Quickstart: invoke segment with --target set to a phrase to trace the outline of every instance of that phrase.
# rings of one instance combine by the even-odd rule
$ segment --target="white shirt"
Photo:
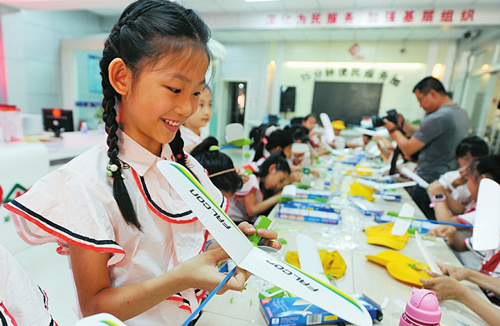
[[[159,171],[155,163],[162,159],[172,160],[173,156],[169,145],[164,145],[160,158],[146,150],[123,132],[119,132],[119,158],[131,167],[123,169],[125,183],[143,231],[125,223],[113,196],[112,181],[106,174],[106,167],[109,161],[106,153],[108,149],[106,145],[96,146],[34,184],[29,191],[5,206],[10,211],[19,234],[28,243],[36,245],[54,241],[59,244],[58,253],[68,255],[68,243],[98,252],[113,253],[108,263],[111,286],[116,287],[134,284],[162,275],[170,269],[202,252],[208,232]],[[189,289],[171,297],[144,313],[127,321],[127,325],[180,325],[198,305],[198,301],[206,293]],[[227,210],[227,201],[220,191],[211,183],[200,164],[189,155],[189,166],[209,194],[223,209]],[[82,317],[78,308],[77,314]]]
[[[180,126],[181,136],[184,142],[184,147],[188,146],[189,145],[197,145],[203,141],[205,139],[201,137],[202,136],[196,134],[195,132],[188,128],[183,125]]]
[[[263,195],[260,189],[259,185],[259,181],[255,175],[251,174],[248,181],[243,184],[242,188],[237,191],[229,200],[229,204],[228,215],[233,221],[238,223],[243,221],[247,221],[252,224],[256,216],[250,216],[247,212],[245,202],[245,197],[249,194],[256,188],[256,193],[257,201],[260,202],[263,200]]]
[[[469,190],[468,191],[467,183],[464,184],[456,187],[455,189],[456,191],[452,197],[463,205],[465,205],[471,201],[471,194]],[[461,177],[460,172],[457,170],[453,170],[455,171],[450,171],[443,174],[439,179],[440,183],[444,185],[451,185],[453,181]]]
[[[48,311],[48,299],[46,295],[35,283],[24,269],[19,265],[15,259],[4,247],[0,245],[0,316],[3,316],[8,325],[39,326],[49,326],[54,321]]]

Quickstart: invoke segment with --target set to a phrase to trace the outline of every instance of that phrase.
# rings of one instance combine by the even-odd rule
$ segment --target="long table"
[[[284,259],[286,252],[290,250],[297,250],[296,236],[299,232],[310,236],[314,241],[318,249],[325,249],[329,251],[337,250],[345,260],[347,267],[345,275],[335,281],[335,286],[347,293],[364,294],[379,304],[387,303],[383,310],[383,319],[380,325],[398,325],[406,303],[411,297],[412,287],[393,278],[384,267],[367,260],[364,255],[374,255],[389,248],[367,244],[363,229],[374,224],[373,218],[363,215],[354,207],[345,204],[342,211],[342,222],[338,225],[333,225],[287,220],[278,218],[278,205],[271,212],[270,217],[277,220],[273,229],[279,232],[279,237],[286,239],[287,243],[279,253],[279,258]],[[255,276],[250,277],[246,291],[240,292],[229,291],[222,295],[213,297],[206,307],[196,326],[215,325],[268,325],[259,309],[258,293],[265,281]],[[441,321],[442,325],[488,325],[464,305],[456,301],[445,301],[440,303],[443,312]],[[456,266],[462,266],[460,262],[446,244],[440,238],[435,241],[423,240],[437,261]],[[403,203],[409,203],[415,207],[415,217],[423,218],[423,214],[405,191],[401,189],[399,193],[402,197],[402,202],[387,202],[381,199],[376,199],[374,203],[386,211],[399,211]],[[418,248],[414,238],[410,238],[405,248],[399,252],[418,261],[425,262],[424,258]],[[472,289],[485,300],[485,304],[490,304],[488,300],[477,286],[468,282],[462,282]]]

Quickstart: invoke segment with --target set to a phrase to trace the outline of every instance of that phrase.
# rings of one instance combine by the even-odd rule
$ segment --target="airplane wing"
[[[186,168],[179,164],[164,160],[157,163],[158,168],[168,181],[193,211],[209,231],[237,265],[270,282],[354,324],[364,326],[372,325],[372,319],[364,306],[348,295],[330,285],[320,281],[286,262],[277,259],[253,245],[231,220],[207,194],[199,183],[189,172]]]

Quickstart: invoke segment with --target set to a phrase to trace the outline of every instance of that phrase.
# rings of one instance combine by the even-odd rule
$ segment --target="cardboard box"
[[[326,203],[307,203],[295,201],[284,203],[280,203],[278,215],[279,218],[302,221],[329,224],[338,224],[341,219],[340,215],[336,212],[335,208],[330,206]]]
[[[279,298],[266,298],[260,300],[260,309],[269,326],[282,326],[305,325],[333,325],[346,321],[330,313],[298,297],[281,297]],[[379,306],[372,302],[367,298],[357,295],[351,295],[359,302],[364,305],[374,320],[381,321],[383,317],[382,312]]]

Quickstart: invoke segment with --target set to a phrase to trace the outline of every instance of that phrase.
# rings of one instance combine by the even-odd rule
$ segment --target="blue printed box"
[[[337,316],[326,311],[298,297],[280,297],[276,298],[266,298],[260,300],[260,308],[269,326],[315,325],[326,325],[337,324],[345,321]],[[368,311],[373,320],[382,321],[382,314],[381,309],[364,297],[357,295],[351,295],[360,303],[364,305]]]

